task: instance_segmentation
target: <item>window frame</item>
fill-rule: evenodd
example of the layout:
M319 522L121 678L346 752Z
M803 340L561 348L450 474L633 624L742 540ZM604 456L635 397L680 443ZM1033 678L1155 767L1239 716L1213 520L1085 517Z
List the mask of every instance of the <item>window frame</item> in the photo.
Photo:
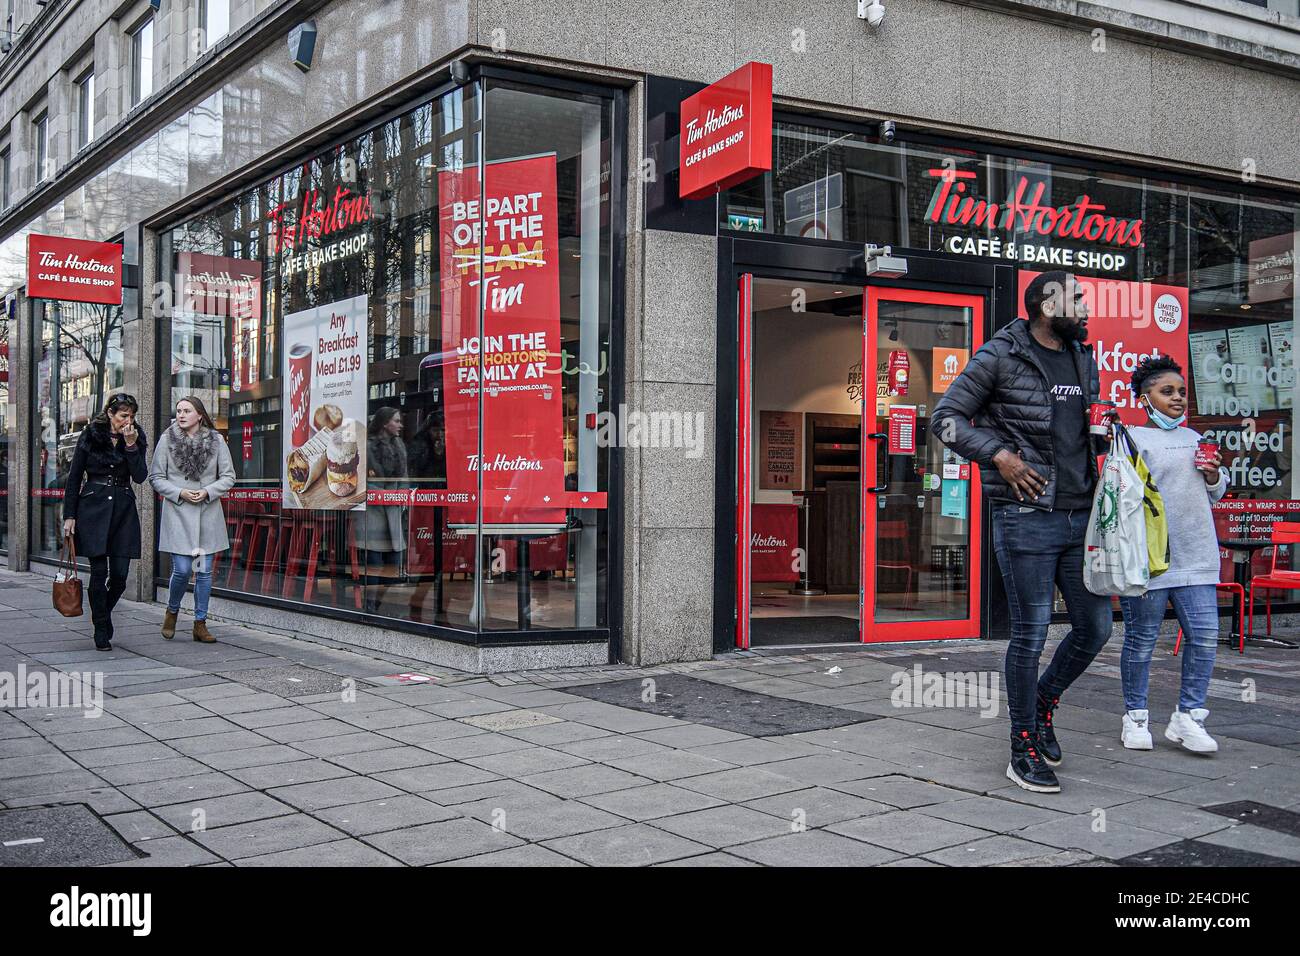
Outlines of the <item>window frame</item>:
M95 139L95 69L93 63L80 73L74 82L77 92L77 148L79 152L92 144Z
M155 39L154 34L155 17L151 12L128 31L130 68L130 104L133 108L154 94L154 80L153 71ZM144 34L148 33L148 45L146 50ZM147 61L148 68L147 73L144 68Z
M625 577L623 504L625 466L621 447L609 448L606 482L608 496L604 592L604 625L527 630L495 629L466 630L444 625L386 617L380 625L374 615L342 606L317 607L320 616L464 645L482 647L535 646L594 643L607 645L609 662L621 661ZM459 84L446 80L421 87L421 91L396 101L374 118L309 150L286 151L277 162L247 179L231 182L218 198L177 211L173 218L158 225L157 268L163 272L173 267L172 233L237 196L303 166L307 162L371 132L446 94ZM628 91L618 86L540 75L514 69L484 65L475 72L477 83L500 80L521 84L539 91L586 93L610 101L610 170L625 169L628 134ZM624 353L626 306L627 207L629 198L621 175L610 176L609 354L620 356ZM229 590L216 586L214 595L252 606L303 613L302 602L251 592ZM624 400L626 368L610 377L608 407L617 409ZM172 339L170 334L157 336L158 362L162 362ZM163 377L155 382L157 408L163 409ZM154 584L163 585L162 563L154 567ZM154 426L163 427L163 417Z
M34 184L40 184L46 181L45 167L49 158L49 112L47 107L35 116L32 122L33 137L34 179Z

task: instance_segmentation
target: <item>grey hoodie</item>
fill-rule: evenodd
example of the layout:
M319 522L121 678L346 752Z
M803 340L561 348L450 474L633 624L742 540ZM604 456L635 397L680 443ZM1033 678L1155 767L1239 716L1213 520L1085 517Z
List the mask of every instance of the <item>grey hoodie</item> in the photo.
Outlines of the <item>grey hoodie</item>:
M1169 530L1170 567L1164 573L1151 579L1148 590L1219 583L1220 577L1220 552L1210 504L1221 499L1228 487L1227 473L1221 467L1219 480L1214 486L1207 485L1200 471L1195 468L1195 455L1200 433L1185 427L1168 430L1146 427L1131 427L1127 431L1149 467L1165 506Z

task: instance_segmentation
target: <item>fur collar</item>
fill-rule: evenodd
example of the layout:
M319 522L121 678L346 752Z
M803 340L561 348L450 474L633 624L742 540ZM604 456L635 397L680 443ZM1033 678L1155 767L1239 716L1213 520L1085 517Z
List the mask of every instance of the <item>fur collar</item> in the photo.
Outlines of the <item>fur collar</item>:
M106 423L98 422L92 420L83 431L87 442L98 449L112 451L119 444L112 432L110 427ZM137 442L137 447L144 447L146 443L145 432L137 422L136 428L138 437Z
M170 457L175 466L185 478L197 482L206 469L216 452L216 437L213 430L200 426L193 436L188 435L174 423L167 429L167 435Z

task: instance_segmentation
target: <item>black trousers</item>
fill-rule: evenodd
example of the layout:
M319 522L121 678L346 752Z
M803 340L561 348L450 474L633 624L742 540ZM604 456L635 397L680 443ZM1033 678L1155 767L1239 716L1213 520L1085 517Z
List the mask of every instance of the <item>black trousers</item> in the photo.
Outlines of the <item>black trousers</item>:
M112 633L111 612L125 591L131 558L116 556L89 557L90 569L88 600L91 610L92 621L95 625L97 640L102 629L110 638Z

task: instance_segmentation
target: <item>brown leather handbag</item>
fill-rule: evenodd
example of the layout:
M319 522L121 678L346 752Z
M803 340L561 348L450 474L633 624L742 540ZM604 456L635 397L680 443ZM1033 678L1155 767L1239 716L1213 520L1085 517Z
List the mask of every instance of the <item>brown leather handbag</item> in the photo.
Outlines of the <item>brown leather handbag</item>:
M74 617L83 615L83 594L82 585L77 572L75 542L71 535L64 539L64 547L53 585L53 606L63 616Z

